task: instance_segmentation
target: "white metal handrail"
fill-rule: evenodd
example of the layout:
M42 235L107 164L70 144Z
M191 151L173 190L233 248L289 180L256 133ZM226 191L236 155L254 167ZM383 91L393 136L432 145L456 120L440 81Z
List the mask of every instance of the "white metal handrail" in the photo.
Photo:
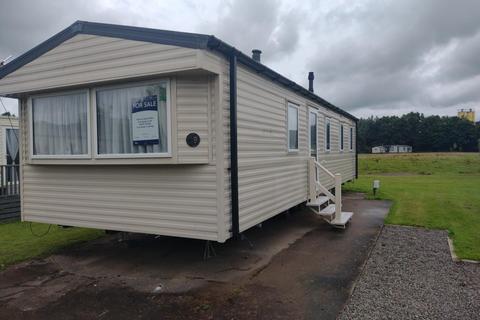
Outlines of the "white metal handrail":
M335 178L335 175L320 163L313 158L311 158L316 166L317 167L321 169L331 177L331 178Z
M331 200L335 203L335 215L340 216L342 208L341 190L342 178L340 173L333 173L320 163L313 158L309 158L309 196L311 201L317 198L317 188ZM335 196L325 187L321 184L318 178L317 172L317 168L321 169L324 172L331 178L334 180L335 192Z

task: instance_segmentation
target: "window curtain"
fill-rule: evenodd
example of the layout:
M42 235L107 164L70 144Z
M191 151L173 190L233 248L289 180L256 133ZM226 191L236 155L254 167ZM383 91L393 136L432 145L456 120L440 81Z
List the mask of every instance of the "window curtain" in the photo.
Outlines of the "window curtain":
M309 121L310 123L310 146L311 156L316 156L317 152L317 114L315 113L310 113Z
M14 164L18 164L19 162L19 129L7 128L6 131L6 142L7 154L7 158L10 157L12 163Z
M88 153L87 100L87 93L77 93L73 94L34 98L33 103L33 153L36 155L80 155Z
M97 109L97 130L98 154L131 154L154 153L163 153L168 152L167 135L166 84L159 84L159 85L122 88L107 90L99 90L96 95ZM134 145L132 135L132 103L148 96L157 96L158 116L159 140L159 144Z

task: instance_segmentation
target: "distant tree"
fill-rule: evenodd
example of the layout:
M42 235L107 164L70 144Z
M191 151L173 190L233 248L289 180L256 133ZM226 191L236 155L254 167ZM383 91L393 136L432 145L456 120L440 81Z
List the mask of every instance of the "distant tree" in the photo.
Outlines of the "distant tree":
M480 126L463 119L456 117L424 116L423 114L411 112L400 117L395 116L377 117L372 117L365 119L360 119L358 126L358 136L359 152L370 152L372 147L379 145L403 144L412 146L414 151L424 152L437 151L479 151Z

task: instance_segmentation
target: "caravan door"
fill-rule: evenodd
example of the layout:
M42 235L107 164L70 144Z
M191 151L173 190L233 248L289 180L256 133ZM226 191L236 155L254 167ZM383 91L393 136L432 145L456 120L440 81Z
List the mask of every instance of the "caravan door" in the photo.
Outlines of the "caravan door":
M318 160L318 114L316 109L310 108L309 111L309 148L310 156L313 157L317 162Z

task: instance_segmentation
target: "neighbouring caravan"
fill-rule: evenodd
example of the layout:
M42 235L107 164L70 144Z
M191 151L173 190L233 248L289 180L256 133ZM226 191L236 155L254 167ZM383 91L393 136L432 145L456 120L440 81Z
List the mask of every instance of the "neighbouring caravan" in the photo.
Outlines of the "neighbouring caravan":
M412 152L412 147L407 145L390 145L389 148L388 152L391 153L405 153Z
M377 153L384 153L386 152L386 148L383 146L375 146L377 147L372 147L372 153L376 154Z
M384 146L380 146L372 147L372 153L376 154L377 153L408 153L412 152L412 147L407 145L382 145Z
M310 91L261 64L258 50L252 59L214 36L86 22L77 22L11 62L0 68L0 96L19 98L21 141L21 203L23 220L64 225L212 240L222 242L296 205L306 202L310 208L334 226L344 226L353 214L341 211L341 184L356 177L356 118L314 94L310 74Z

